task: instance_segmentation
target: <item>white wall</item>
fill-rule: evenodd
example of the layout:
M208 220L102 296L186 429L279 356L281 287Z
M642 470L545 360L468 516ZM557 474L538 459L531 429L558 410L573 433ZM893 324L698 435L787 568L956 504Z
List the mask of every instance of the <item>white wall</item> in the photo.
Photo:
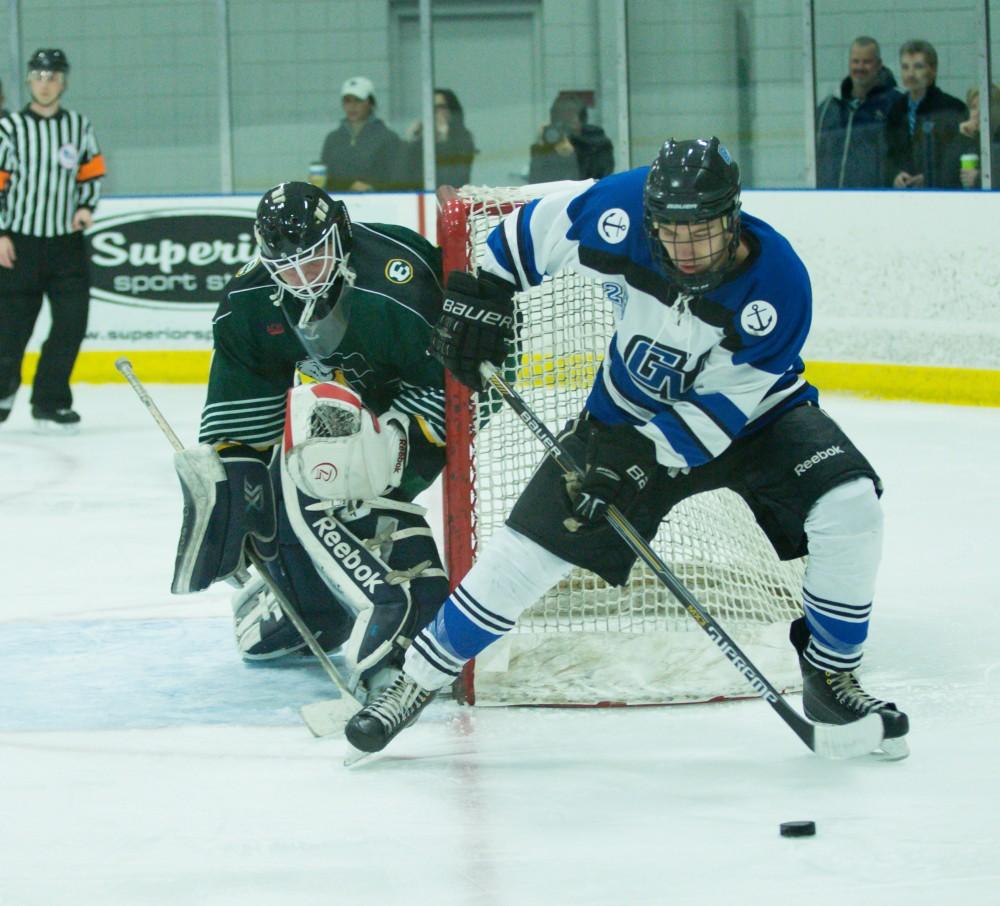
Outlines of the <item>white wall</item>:
M744 193L744 210L768 221L790 240L810 272L814 296L814 323L804 357L816 361L916 364L1000 370L1000 193L889 193L790 191L748 191ZM208 349L212 305L152 309L94 302L85 349ZM347 195L345 199L355 221L397 222L419 230L418 195ZM257 202L253 196L183 199L108 200L99 210L102 220L145 205L244 207L249 216ZM165 343L157 330L198 330L203 337L197 342L184 338ZM152 339L120 340L138 326L155 334ZM41 320L31 348L37 349L49 322ZM432 213L423 220L432 239L436 230Z
M744 210L769 221L790 240L809 270L814 293L814 323L803 356L816 361L892 363L1000 369L1000 263L996 254L1000 241L1000 197L995 193L958 193L826 192L804 191L749 191L744 194Z

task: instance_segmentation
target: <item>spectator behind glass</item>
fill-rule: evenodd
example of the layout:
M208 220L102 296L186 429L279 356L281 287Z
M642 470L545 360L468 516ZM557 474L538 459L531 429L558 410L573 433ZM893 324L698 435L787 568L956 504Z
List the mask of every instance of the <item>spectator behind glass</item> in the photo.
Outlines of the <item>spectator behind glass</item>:
M445 88L436 88L434 94L435 141L436 184L460 187L470 182L473 159L477 152L472 134L464 124L464 110L453 90ZM409 140L405 145L408 182L416 189L423 189L423 162L422 123L418 120L409 128L407 136Z
M363 75L346 79L341 88L342 107L345 115L338 128L327 135L320 156L321 162L326 168L325 188L332 192L390 190L399 188L398 172L401 143L400 137L374 115L376 104L373 83Z
M980 88L972 87L967 94L967 105L969 109L969 119L960 124L961 161L959 175L962 187L966 189L981 188L981 177L980 154L981 150L980 135ZM992 150L993 178L991 182L991 191L1000 189L997 178L1000 173L1000 87L993 83L990 88L990 123L992 130ZM966 165L969 154L975 156L975 161L968 159L969 166Z
M601 127L587 124L587 107L577 95L562 93L557 97L550 110L550 122L542 128L539 141L530 147L529 184L562 180L599 179L614 171L614 155L612 142Z
M8 112L4 105L5 99L2 81L0 81L0 118L6 116Z
M859 36L852 43L849 54L849 74L841 83L839 96L831 95L823 101L817 112L817 188L883 188L888 183L886 120L890 108L901 96L892 73L883 65L877 40L867 36Z
M888 120L888 136L891 185L895 188L960 188L959 171L961 150L959 124L968 118L967 108L962 101L940 90L935 84L938 60L935 48L927 41L913 40L904 43L900 49L901 79L907 94L899 98L890 110Z

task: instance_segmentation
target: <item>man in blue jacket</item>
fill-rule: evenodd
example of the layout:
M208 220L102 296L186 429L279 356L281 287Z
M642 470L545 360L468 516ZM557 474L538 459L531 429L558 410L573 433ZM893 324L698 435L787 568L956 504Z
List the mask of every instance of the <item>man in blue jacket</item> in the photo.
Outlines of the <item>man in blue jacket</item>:
M849 74L841 84L839 97L832 94L824 100L817 111L817 188L884 188L888 183L886 122L889 109L901 96L892 73L882 64L878 42L869 36L858 36L851 45L849 57Z

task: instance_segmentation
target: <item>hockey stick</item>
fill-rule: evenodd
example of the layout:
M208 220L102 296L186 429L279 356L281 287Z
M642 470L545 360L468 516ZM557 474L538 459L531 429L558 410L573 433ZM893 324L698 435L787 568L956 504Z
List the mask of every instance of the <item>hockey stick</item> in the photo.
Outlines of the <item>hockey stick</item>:
M857 721L840 725L814 723L801 716L755 666L734 641L698 601L615 506L609 506L606 519L634 553L643 561L682 604L688 613L757 692L812 751L824 757L836 759L860 756L875 751L883 743L885 728L880 714L872 713ZM537 418L524 400L497 372L490 363L481 366L481 373L549 452L555 462L566 474L579 476L581 472L574 461L547 427Z
M349 689L330 659L291 602L270 576L262 559L248 543L245 547L245 554L276 599L284 615L293 625L340 693L340 698L318 701L301 706L299 710L304 722L313 734L318 737L328 736L341 731L346 723L362 706ZM181 452L185 446L165 418L159 408L133 370L130 361L125 357L120 357L114 365L129 384L175 450Z

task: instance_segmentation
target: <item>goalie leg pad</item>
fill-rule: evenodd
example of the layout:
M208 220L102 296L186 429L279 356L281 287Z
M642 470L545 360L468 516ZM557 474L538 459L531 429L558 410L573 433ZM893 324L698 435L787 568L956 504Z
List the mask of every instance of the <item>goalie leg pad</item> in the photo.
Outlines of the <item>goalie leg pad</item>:
M307 649L306 643L285 616L278 602L267 586L263 578L256 576L234 595L231 604L233 612L236 643L241 656L247 661L272 660Z
M266 464L252 452L242 455L238 448L231 448L223 458L210 446L202 445L176 452L174 460L184 499L182 527L178 545L172 587L173 594L181 594L199 591L244 569L244 545L250 542L264 560L274 557L276 525L274 492Z
M387 500L370 502L365 508L331 508L302 493L291 480L283 466L281 486L285 510L289 524L320 575L354 617L354 626L344 652L347 665L357 676L396 659L418 627L427 621L447 594L447 578L430 531L419 507Z
M294 606L323 649L329 652L339 648L349 636L354 618L324 582L293 533L279 505L278 555L265 565L270 577ZM292 623L287 619L277 601L263 580L257 577L234 596L232 603L237 647L242 657L249 661L270 660L293 654L309 654L308 647Z

